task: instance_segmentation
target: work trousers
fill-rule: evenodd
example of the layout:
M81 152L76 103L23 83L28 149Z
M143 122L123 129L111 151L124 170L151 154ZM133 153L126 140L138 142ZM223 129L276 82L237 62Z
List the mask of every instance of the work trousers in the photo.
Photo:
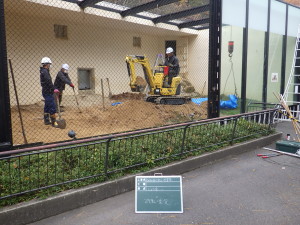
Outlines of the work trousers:
M50 113L48 114L52 115L56 113L56 106L54 96L53 94L43 94L44 100L45 98L44 113Z

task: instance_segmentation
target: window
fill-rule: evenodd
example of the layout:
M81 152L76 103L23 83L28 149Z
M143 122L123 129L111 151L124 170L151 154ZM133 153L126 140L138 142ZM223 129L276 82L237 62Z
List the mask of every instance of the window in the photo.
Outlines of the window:
M91 81L92 80L91 77L91 70L89 69L78 69L78 86L79 90L90 90L92 88Z
M141 48L141 37L133 37L133 47L137 47Z
M68 39L67 25L66 27L66 25L62 25L54 24L54 29L55 37L57 38L64 39Z

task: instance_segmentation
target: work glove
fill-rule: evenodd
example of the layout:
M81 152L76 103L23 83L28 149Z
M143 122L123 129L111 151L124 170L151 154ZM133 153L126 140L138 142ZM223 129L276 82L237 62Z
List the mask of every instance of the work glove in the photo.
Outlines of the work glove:
M70 85L73 89L75 87L73 83L70 84Z
M57 93L55 94L59 93L59 90L58 89L54 89L54 93Z
M173 64L169 63L168 65L169 67L173 67Z

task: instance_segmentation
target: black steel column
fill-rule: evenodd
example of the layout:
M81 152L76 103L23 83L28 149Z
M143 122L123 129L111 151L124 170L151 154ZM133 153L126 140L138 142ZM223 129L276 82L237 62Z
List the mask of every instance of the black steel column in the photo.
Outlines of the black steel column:
M5 23L4 8L4 1L0 1L0 151L7 150L12 147L12 133L10 109L9 87L8 74L7 60L6 45Z
M214 118L219 117L220 111L220 80L221 72L220 74L221 62L221 35L222 23L221 16L222 18L221 11L221 6L222 0L210 0L210 17L209 40L209 54L208 89L208 118Z
M249 0L246 0L246 10L245 27L243 30L243 43L242 62L242 70L241 89L241 107L240 111L241 113L245 113L246 111L246 99L247 81L247 64L248 46L248 36L249 18Z
M271 0L268 0L268 11L267 26L267 30L265 33L264 51L264 62L263 79L263 87L262 98L262 102L265 103L267 102L267 92L268 74L268 69L269 61L268 63L269 57L269 47L270 29L270 20L271 4ZM266 109L266 107L264 104L263 108Z
M283 36L282 47L282 54L281 71L281 78L280 89L280 93L283 94L284 92L285 86L286 68L286 62L287 40L288 22L288 5L286 5L286 10L285 27L285 35Z

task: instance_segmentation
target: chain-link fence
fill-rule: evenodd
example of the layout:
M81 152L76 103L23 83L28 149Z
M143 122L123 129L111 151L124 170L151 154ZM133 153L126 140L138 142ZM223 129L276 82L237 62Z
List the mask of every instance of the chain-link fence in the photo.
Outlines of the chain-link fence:
M48 143L69 140L68 131L73 130L76 134L76 138L88 137L153 127L187 121L203 119L207 117L207 104L196 105L190 102L180 105L155 104L144 100L148 95L164 95L153 91L158 84L153 85L149 80L157 70L162 71L157 59L162 55L164 60L167 47L171 47L179 61L180 71L178 75L181 85L170 83L162 87L167 92L180 91L180 97L207 97L209 40L209 0L187 1L168 1L138 0L132 1L110 0L103 1L77 0L4 0L7 51L7 56L11 63L9 71L12 131L14 145L29 143ZM41 60L47 56L52 62L49 72L54 85L51 89L51 97L47 96L47 88L41 89L48 81L44 72L40 73ZM126 56L137 56L146 56L149 64L142 64L138 62L134 64L135 72L127 68L125 61ZM56 102L56 118L59 127L66 123L66 129L56 128L57 124L53 124L54 116L52 101ZM142 92L132 92L132 78L135 74L137 77L135 85L141 87ZM61 92L53 98L53 89L57 89ZM18 110L16 96L19 100L20 112ZM63 68L62 64L68 64L69 68ZM156 7L150 5L156 2ZM61 101L58 108L59 96ZM20 123L20 116L24 120ZM149 68L149 73L144 71Z

